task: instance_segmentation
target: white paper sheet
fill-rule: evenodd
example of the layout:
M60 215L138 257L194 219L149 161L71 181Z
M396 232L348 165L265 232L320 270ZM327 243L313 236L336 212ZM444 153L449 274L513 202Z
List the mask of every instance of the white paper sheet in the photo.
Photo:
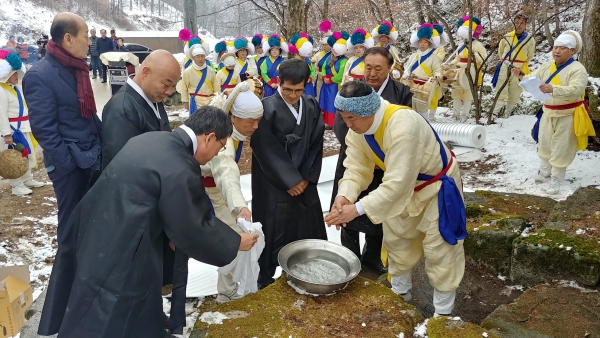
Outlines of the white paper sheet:
M526 78L519 83L521 87L533 95L536 100L542 101L547 100L553 97L549 94L541 92L540 88L539 88L542 83L540 79L537 76L533 77Z

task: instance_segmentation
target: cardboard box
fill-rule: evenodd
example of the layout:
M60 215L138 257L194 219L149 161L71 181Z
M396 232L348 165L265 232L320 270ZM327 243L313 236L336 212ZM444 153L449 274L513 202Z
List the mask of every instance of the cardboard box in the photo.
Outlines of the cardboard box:
M22 265L18 266L8 266L0 267L0 338L11 337L19 333L25 322L24 312L31 306L33 301L32 290L29 283L30 279L28 266Z

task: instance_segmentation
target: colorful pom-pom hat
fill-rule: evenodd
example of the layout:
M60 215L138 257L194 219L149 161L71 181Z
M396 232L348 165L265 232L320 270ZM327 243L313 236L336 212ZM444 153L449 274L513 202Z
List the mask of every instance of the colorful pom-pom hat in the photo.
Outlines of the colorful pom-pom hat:
M237 36L233 41L233 46L230 51L237 55L237 52L241 50L242 49L247 49L248 51L248 55L253 54L255 53L255 49L253 43L249 42L247 38L243 36Z
M7 50L0 50L0 82L6 83L9 78L16 72L18 74L18 78L22 79L26 71L25 67L22 62L18 55L11 52Z
M449 38L447 33L445 32L443 27L442 24L438 23L434 23L433 26L433 28L437 31L439 36L440 36L440 41L439 45L441 46L445 46L449 41Z
M434 49L440 45L440 36L438 32L433 25L428 23L423 23L417 30L417 31L412 34L410 40L412 48L418 48L418 44L421 39L425 39L430 42L430 47Z
M325 20L320 23L318 28L323 33L323 37L321 40L321 45L328 44L328 37L332 35L332 30L331 32L332 24L329 20Z
M389 22L385 21L381 23L381 24L374 28L371 34L373 37L375 41L379 41L379 37L383 35L388 36L391 40L391 42L395 42L398 37L398 32L394 26Z
M366 49L372 48L374 45L374 40L371 34L362 29L355 30L347 41L347 45L348 51L353 51L355 46L362 45Z
M333 33L328 39L328 43L331 47L333 52L335 56L341 56L346 54L348 50L347 41L350 37L348 33L344 31L339 31Z
M480 19L475 16L472 16L472 20L468 15L461 17L457 22L457 35L464 39L469 39L469 24L471 27L472 33L472 37L476 39L480 36L483 31L483 27L481 23Z
M263 50L265 53L265 55L268 55L271 49L274 48L279 48L281 53L280 54L289 52L288 51L288 45L282 37L281 37L277 34L271 34L265 41L263 44Z
M293 35L289 42L288 47L290 53L295 55L299 55L303 57L308 57L312 55L313 49L314 40L311 36L304 32L300 32Z

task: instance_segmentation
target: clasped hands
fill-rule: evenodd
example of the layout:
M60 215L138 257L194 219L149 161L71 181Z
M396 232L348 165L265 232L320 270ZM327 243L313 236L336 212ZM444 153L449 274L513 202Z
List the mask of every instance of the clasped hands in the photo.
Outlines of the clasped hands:
M297 196L303 193L306 188L308 185L308 180L303 180L295 186L286 191L288 192L288 194L292 196Z
M342 196L337 196L332 207L330 211L324 218L325 223L330 227L335 224L337 230L340 230L341 226L346 227L347 223L360 216L355 205L350 203L348 199Z

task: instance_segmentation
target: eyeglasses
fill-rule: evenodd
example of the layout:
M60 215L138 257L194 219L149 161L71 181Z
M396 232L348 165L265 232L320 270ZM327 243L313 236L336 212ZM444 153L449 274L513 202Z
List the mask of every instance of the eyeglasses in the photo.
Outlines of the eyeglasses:
M304 92L305 88L299 89L294 90L294 89L282 87L282 92L286 94L287 95L293 94L297 95L301 95Z
M221 147L220 152L222 152L226 150L226 144L222 143L221 140L218 140L218 142L222 145L222 149Z

